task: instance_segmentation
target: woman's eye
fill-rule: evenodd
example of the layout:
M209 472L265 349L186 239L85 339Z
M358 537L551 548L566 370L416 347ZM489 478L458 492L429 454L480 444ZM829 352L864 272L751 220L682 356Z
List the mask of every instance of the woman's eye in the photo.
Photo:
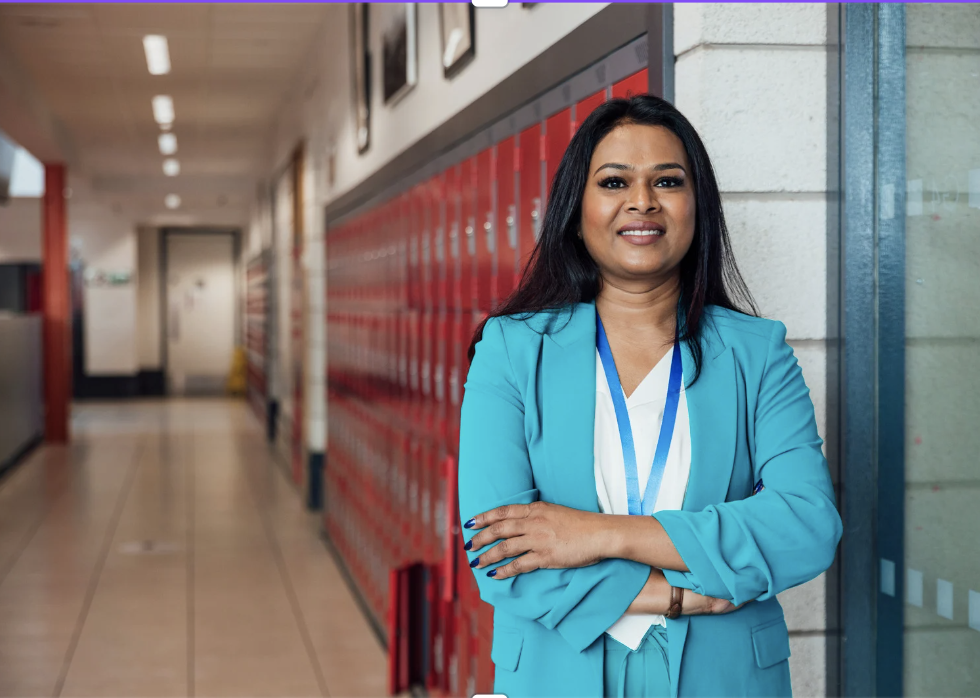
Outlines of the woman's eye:
M665 188L670 188L682 186L684 182L682 179L675 177L665 177L658 180L655 184L655 186Z
M618 189L627 186L625 180L619 177L612 177L601 180L598 185L603 188L614 189Z

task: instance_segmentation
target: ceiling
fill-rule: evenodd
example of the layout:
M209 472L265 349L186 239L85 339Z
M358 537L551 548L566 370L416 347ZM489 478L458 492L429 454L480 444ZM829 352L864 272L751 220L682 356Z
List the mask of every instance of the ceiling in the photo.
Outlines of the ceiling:
M0 88L0 101L12 97L31 107L30 118L0 108L0 127L31 150L32 140L39 144L37 156L44 159L57 156L68 161L74 173L84 176L98 195L143 217L165 213L164 195L177 192L182 198L181 215L224 209L238 218L252 197L256 180L267 174L269 145L274 121L324 21L328 4L0 4L0 71L8 73ZM159 93L173 96L180 176L164 177L157 139L161 130L152 117L151 98ZM147 69L142 40L145 34L163 34L168 38L172 68L168 75L152 76Z

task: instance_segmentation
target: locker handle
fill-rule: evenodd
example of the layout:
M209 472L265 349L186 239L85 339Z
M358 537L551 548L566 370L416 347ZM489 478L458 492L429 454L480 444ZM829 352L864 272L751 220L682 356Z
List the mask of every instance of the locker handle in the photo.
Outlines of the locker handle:
M495 253L495 237L493 231L493 221L492 214L487 213L487 219L484 224L484 229L486 233L487 248L490 253Z
M516 206L511 204L508 208L508 214L506 221L508 228L508 241L511 249L516 250L517 248L517 235Z

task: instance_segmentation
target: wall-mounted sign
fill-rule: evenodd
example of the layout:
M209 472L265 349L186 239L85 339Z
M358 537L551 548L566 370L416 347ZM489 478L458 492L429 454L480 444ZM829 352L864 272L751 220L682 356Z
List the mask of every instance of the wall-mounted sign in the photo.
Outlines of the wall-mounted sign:
M131 284L133 275L131 270L118 270L114 271L95 269L90 267L85 270L84 275L85 282L87 286L119 286Z

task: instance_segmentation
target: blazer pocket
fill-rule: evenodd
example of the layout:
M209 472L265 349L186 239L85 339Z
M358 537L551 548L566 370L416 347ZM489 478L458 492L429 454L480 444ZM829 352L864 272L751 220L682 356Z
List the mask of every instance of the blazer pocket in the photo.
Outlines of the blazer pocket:
M523 644L523 635L520 631L503 628L495 628L492 642L491 659L498 669L515 672L518 666Z
M788 634L788 629L783 617L754 627L751 631L753 647L757 664L760 668L765 669L787 659L791 656Z

